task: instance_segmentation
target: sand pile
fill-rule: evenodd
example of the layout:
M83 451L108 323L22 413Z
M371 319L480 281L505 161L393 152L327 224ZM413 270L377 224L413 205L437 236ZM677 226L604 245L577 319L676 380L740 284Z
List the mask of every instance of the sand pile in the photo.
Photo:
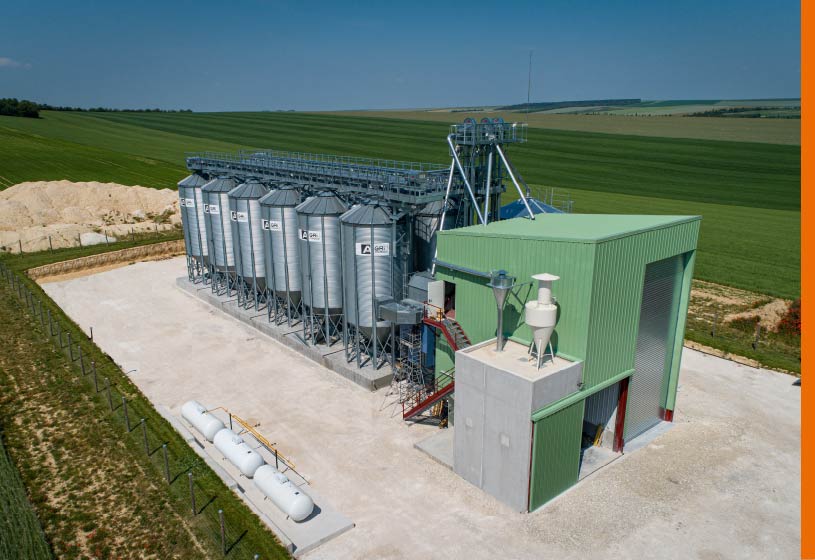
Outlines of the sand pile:
M111 183L87 182L72 182L63 180L20 183L0 192L0 248L17 253L20 241L25 252L49 249L49 235L54 248L78 246L81 235L83 243L89 241L104 242L105 237L124 237L132 231L137 232L171 229L181 224L177 193L169 189L160 190L138 186L128 186Z

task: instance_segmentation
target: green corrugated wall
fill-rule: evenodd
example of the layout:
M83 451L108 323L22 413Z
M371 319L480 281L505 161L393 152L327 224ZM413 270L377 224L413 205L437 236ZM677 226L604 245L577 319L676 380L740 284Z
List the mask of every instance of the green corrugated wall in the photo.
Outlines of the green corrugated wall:
M530 484L529 511L534 510L561 493L577 482L579 473L582 427L585 401L582 400L535 423L533 435L532 466Z
M591 312L587 339L591 341L585 358L583 380L585 387L591 387L625 370L633 368L645 268L647 264L679 254L689 253L695 250L700 221L694 221L605 242L598 245L593 280ZM692 276L692 267L687 267L686 274ZM676 330L683 336L685 328ZM677 352L674 359L679 360L681 356Z
M685 262L670 379L663 407L673 409L681 357L681 351L700 221L692 220L617 238L592 242L522 239L498 236L471 236L453 231L443 233L438 242L438 260L485 272L504 268L521 283L531 281L531 274L550 272L562 277L552 287L561 312L552 342L560 355L584 361L582 391L591 394L591 388L633 369L645 267L649 263L682 253ZM584 401L579 401L535 423L533 441L532 476L529 507L533 510L577 482ZM456 318L474 343L495 337L496 317L495 301L486 279L438 266L437 279L456 283ZM536 286L529 284L515 291L518 298L509 296L504 315L504 333L526 343L530 341L530 330L523 322L523 303L536 297ZM443 337L437 337L436 371L445 371L454 366L454 355ZM545 408L536 415L547 414Z
M554 284L553 292L563 312L552 342L557 352L581 359L585 356L591 295L593 263L596 245L584 243L569 243L540 240L524 240L496 237L473 237L452 231L444 234L439 243L438 259L486 272L503 268L516 277L519 284L528 283L513 291L518 297L508 296L503 318L505 334L527 342L531 341L531 331L523 321L523 304L537 296L537 286L532 284L531 275L544 271L555 270L562 279ZM497 318L495 300L487 279L439 267L437 267L437 279L454 282L456 286L456 318L474 344L496 336ZM454 365L452 353L443 337L437 337L436 371L445 371Z

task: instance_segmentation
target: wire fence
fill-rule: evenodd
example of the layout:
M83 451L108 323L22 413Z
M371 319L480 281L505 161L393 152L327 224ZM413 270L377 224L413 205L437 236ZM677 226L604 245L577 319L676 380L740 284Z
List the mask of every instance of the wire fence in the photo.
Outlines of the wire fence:
M82 234L68 237L64 235L53 235L45 234L33 237L27 237L24 242L22 238L1 247L0 251L8 253L21 255L44 251L53 251L61 249L87 247L93 245L111 245L118 242L125 241L133 242L146 239L157 239L180 231L179 227L173 225L153 223L151 227L145 225L132 227L125 231L116 231L110 232L104 228L97 232L85 232L97 234L92 238L82 242Z
M92 328L89 335L78 335L76 330L63 324L49 306L29 288L16 272L0 261L0 277L22 304L22 308L71 365L95 400L108 409L111 420L122 429L123 436L135 440L156 471L160 471L169 491L176 500L186 501L188 514L199 521L204 521L205 530L216 543L224 557L260 559L261 555L242 544L248 531L244 525L230 519L223 509L218 509L214 502L228 494L214 495L212 489L202 485L198 477L206 467L201 459L184 442L181 446L182 452L173 451L165 432L155 425L157 412L144 398L128 398L129 390L110 380L125 374L111 361L98 362L90 357L101 352L94 344Z

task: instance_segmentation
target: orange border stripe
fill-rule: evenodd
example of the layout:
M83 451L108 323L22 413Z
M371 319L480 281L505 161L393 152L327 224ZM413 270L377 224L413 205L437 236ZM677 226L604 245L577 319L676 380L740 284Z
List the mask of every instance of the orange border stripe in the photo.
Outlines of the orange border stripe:
M813 215L813 179L815 175L815 125L809 110L815 90L815 78L812 67L815 56L815 41L807 31L815 32L815 3L811 0L801 0L801 99L802 110L801 133L801 204L802 226L801 230L802 264L802 315L803 319L802 338L802 376L813 358L815 347L809 326L815 277L811 257L815 244L815 229L804 217ZM812 427L815 416L812 382L802 382L801 423L802 431L801 478L801 558L815 558L815 516L813 510L815 502L815 482L813 470L813 432Z

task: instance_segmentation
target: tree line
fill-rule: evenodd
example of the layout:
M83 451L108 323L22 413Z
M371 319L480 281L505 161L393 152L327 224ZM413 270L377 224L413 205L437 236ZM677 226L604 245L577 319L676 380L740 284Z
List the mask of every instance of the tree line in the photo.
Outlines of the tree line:
M14 116L34 118L39 118L39 107L36 103L26 100L19 100L15 98L0 98L0 115L7 116Z
M146 112L169 113L191 113L192 109L163 109L155 108L133 109L120 109L104 107L97 107L87 108L64 106L56 106L48 104L34 102L29 100L13 98L0 98L0 116L14 116L32 118L39 118L39 112L44 110L53 111L88 112Z

